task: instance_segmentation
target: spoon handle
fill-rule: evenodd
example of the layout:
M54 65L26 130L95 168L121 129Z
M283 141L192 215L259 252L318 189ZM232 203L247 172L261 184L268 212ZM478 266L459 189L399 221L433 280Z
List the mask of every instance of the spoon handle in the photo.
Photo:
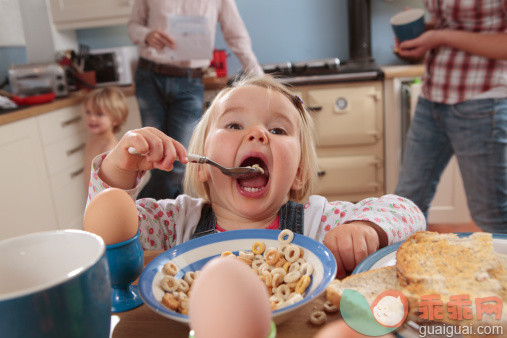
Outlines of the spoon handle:
M188 157L189 162L198 163L207 163L208 161L208 159L206 157L194 154L190 154L190 152L187 157ZM128 150L129 153L135 155L143 156L147 156L148 154L149 153L143 154L139 153L134 147L129 147Z

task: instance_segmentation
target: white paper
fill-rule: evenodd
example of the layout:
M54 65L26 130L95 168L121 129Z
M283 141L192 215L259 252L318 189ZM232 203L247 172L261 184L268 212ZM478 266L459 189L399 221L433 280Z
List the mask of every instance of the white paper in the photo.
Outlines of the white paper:
M169 15L168 18L167 32L175 41L175 49L173 49L166 47L165 51L171 60L175 61L184 60L211 59L212 54L211 37L208 22L208 18L203 16L193 16Z

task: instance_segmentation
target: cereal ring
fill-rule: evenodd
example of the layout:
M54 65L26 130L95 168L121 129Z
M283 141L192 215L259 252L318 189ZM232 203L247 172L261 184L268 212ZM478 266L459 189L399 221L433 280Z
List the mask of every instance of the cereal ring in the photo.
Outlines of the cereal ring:
M274 266L278 261L280 257L280 253L276 249L272 249L267 252L265 257L266 259L267 264Z
M305 264L306 262L306 260L302 258L300 258L295 261L301 265Z
M175 276L177 274L178 270L175 264L171 262L167 262L163 267L163 271L167 274L171 276Z
M291 282L286 284L292 292L293 291L294 291L296 286L298 282L299 281L293 281L295 282Z
M253 265L252 264L252 260L248 259L247 258L238 256L237 259L243 262L249 266Z
M326 321L327 316L326 315L323 311L314 311L310 316L310 320L312 324L317 325L321 325L325 323Z
M186 272L183 279L190 285L192 285L196 277L196 273L192 271L187 271L189 272Z
M271 273L269 272L264 272L263 275L265 279L265 283L267 287L269 287L273 284L272 283L273 278Z
M223 253L222 251L221 257L225 257L233 255L231 256L235 257L235 255L230 251L224 251Z
M177 281L178 285L178 289L176 289L182 292L185 293L189 291L189 284L183 279L178 279Z
M161 284L161 286L165 291L172 292L176 291L178 289L178 285L179 285L176 279L172 276L166 276L162 279Z
M299 259L302 259L304 255L304 249L301 247L299 247L300 251L300 255Z
M188 309L189 303L189 299L187 298L180 301L180 309Z
M180 312L182 313L180 314L188 315L188 308L182 308Z
M283 268L287 273L290 269L290 266L293 264L289 262L285 262L287 263L284 263Z
M278 237L278 241L283 244L289 244L293 241L294 235L294 234L291 230L287 229L285 229L281 231Z
M281 245L278 249L280 253L284 254L286 249L288 248L289 244L285 244Z
M162 304L174 311L176 311L178 308L180 304L180 302L170 293L165 293L165 294L162 299Z
M266 256L269 251L274 250L278 251L279 250L275 247L267 247L264 252L263 255L263 259L266 259Z
M299 280L301 276L301 273L298 271L291 271L293 272L289 272L284 278L284 280L286 283L290 283L295 282Z
M245 251L239 251L238 256L244 258L245 258L252 261L254 260L255 256L253 252Z
M293 293L289 295L287 300L286 301L286 305L290 305L295 304L295 303L300 301L303 300L303 296L301 294L297 293Z
M300 264L296 262L295 262L291 264L288 271L290 272L295 271L300 271Z
M252 264L252 268L255 270L259 270L260 267L263 263L264 265L264 260L254 259L256 260L253 260Z
M310 263L303 263L305 264L301 265L300 271L302 275L311 276L313 272L314 268L313 267Z
M265 244L261 242L257 242L253 244L252 248L252 252L255 254L257 254L262 255L265 249Z
M276 273L278 274L273 274L272 281L272 287L275 288L276 288L284 282L284 276L280 274Z
M272 308L277 309L283 306L284 304L284 300L278 297L273 295L269 299L272 305Z
M334 305L328 301L326 301L323 306L325 312L330 313L335 313L339 311L338 307Z
M186 299L188 299L188 295L187 294L183 292L177 292L179 291L175 292L174 291L173 295L176 299L180 301L180 302Z
M271 272L274 276L276 274L280 274L284 277L286 275L286 271L284 269L280 268L276 268L271 271Z
M298 293L303 294L308 287L311 281L311 279L309 276L305 275L299 279L299 281L296 286L295 291Z
M285 300L291 295L289 287L285 284L279 285L277 289L276 287L275 295L280 298L284 300Z
M265 272L269 272L271 271L271 267L268 264L264 262L264 264L263 262L259 268L259 274L264 274Z
M278 261L275 265L276 268L282 268L285 263L287 263L287 262L283 256L284 255L280 253L280 257Z
M285 259L290 262L295 262L296 260L300 258L300 248L294 245L290 245L286 250L285 253Z

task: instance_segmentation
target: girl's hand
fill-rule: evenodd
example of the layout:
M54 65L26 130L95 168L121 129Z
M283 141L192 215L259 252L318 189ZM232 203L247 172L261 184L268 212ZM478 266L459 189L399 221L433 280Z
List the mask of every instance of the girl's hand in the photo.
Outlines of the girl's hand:
M329 231L324 240L324 244L333 254L337 263L337 278L343 278L349 273L353 271L356 266L365 258L379 249L380 243L379 236L376 230L372 227L371 223L360 221L356 221L343 224Z
M106 157L102 163L99 175L103 181L111 186L124 189L130 189L134 187L138 171L144 171L156 168L162 170L169 171L173 169L174 161L178 160L184 164L188 163L187 151L183 145L169 137L159 130L151 127L145 127L145 128L133 130L126 133ZM133 147L141 154L146 154L146 156L129 154L128 147Z
M145 39L146 44L149 46L154 48L158 50L162 50L166 46L172 49L176 48L175 47L175 42L173 38L165 32L157 29L152 31L148 33Z

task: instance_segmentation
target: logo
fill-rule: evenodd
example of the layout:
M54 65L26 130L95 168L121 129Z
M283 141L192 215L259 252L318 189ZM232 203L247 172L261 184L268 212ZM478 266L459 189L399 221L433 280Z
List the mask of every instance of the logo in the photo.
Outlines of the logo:
M405 296L400 291L394 290L387 290L379 295L372 304L371 310L377 322L384 327L397 328L403 324L408 313L408 302Z
M393 331L400 327L406 319L408 312L408 300L399 290L387 290L378 295L370 305L362 294L355 290L345 289L340 300L340 310L343 318L349 327L362 334L372 336L384 335ZM460 321L472 319L474 313L479 322L485 317L498 320L502 318L503 303L501 298L496 296L471 299L468 294L450 296L448 301L444 302L438 294L420 296L418 312L421 319L432 321L442 320L446 316L451 319ZM473 310L475 302L475 312ZM472 330L472 328L464 327Z
M393 331L402 325L406 318L408 313L408 302L405 296L399 290L387 290L378 295L370 306L362 294L354 290L346 289L343 293L340 302L340 310L343 318L349 327L362 334L372 336L377 336L384 335Z

